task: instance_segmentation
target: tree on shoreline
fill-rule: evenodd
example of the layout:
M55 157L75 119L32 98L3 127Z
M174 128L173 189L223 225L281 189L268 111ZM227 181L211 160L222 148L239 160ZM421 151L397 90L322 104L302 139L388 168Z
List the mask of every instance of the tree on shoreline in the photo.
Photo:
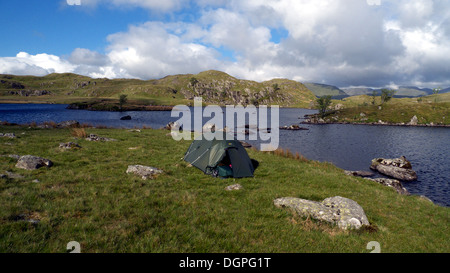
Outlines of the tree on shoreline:
M319 114L322 118L326 116L328 107L331 105L331 96L329 95L325 96L323 96L317 99L316 102L318 107L319 113Z
M381 92L381 105L387 102L391 99L392 99L392 98L396 91L391 89L382 89Z
M120 111L122 111L122 109L123 105L127 103L127 95L123 94L121 95L120 95L119 99L119 103Z

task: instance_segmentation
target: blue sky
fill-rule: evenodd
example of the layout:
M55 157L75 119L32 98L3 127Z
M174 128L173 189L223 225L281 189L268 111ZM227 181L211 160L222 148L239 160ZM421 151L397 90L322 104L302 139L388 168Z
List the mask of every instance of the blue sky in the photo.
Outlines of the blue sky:
M27 75L44 75L55 72L70 72L95 77L152 79L180 73L196 73L210 69L217 69L239 78L259 81L280 78L331 84L341 87L358 86L379 87L405 85L416 85L422 87L450 86L450 9L446 0L256 0L249 1L226 0L126 0L20 0L10 1L0 0L0 37L0 73ZM81 5L68 5L78 1Z

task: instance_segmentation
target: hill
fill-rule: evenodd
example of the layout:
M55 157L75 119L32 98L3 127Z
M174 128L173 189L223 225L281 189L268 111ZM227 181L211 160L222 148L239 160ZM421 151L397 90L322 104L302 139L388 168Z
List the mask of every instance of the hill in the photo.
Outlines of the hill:
M408 124L414 116L417 116L417 125L450 125L450 93L442 93L415 98L393 98L386 103L381 104L380 96L376 97L374 101L372 96L362 95L349 97L342 100L333 100L332 109L337 109L334 111L330 111L328 116L324 118L325 122L333 123L337 122L342 123L356 123L381 124L395 124Z
M203 97L203 101L209 104L253 104L257 105L262 104L267 105L276 104L287 107L309 107L311 102L315 100L315 95L301 83L285 79L278 79L262 82L238 79L219 71L212 70L194 74L172 75L153 80L92 78L75 74L68 73L60 74L54 73L43 77L29 76L0 75L0 101L7 102L63 103L88 102L103 100L113 100L116 104L121 93L127 95L130 102L151 105L167 105L188 104L192 103L192 99L197 96Z
M313 83L304 83L305 86L318 97L329 95L333 97L334 98L338 97L342 98L348 96L344 91L335 86L325 84Z
M433 93L433 89L429 88L421 88L414 86L401 86L394 90L396 90L394 97L416 97L432 95ZM364 87L356 87L352 88L343 88L344 92L350 96L367 95L372 95L373 91L375 91L377 95L380 95L381 91L381 89L375 89ZM438 93L446 93L450 91L450 88L445 88L447 89L443 89Z

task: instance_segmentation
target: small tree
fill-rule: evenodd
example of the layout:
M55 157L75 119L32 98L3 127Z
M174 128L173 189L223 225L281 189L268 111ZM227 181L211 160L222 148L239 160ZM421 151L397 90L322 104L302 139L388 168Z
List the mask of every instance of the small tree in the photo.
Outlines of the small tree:
M375 100L377 95L377 91L375 90L373 90L371 95L372 99L371 104L374 105L375 105Z
M440 94L438 93L442 90L441 89L440 87L436 88L435 88L432 90L434 95ZM435 104L437 101L437 96L435 96Z
M331 96L329 95L327 96L323 96L317 99L316 102L318 107L319 113L319 114L322 118L326 116L328 107L331 105Z
M120 111L122 111L122 109L123 105L127 103L127 95L123 94L121 95L120 95L119 99L119 103Z
M387 102L392 98L395 93L395 90L387 89L382 89L381 92L381 104L383 104Z

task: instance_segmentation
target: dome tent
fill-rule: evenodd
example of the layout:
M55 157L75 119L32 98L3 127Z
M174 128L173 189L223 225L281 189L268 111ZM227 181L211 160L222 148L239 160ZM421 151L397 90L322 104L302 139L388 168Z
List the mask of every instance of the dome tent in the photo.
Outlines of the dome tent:
M236 178L252 177L255 169L251 160L242 144L232 136L226 134L222 132L217 132L213 140L207 140L202 134L202 139L193 141L184 156L184 160L188 162L202 171L206 174L210 174L218 173L219 176L227 177L228 176ZM227 167L229 174L222 174L224 171ZM221 140L217 138L217 134L222 134Z

